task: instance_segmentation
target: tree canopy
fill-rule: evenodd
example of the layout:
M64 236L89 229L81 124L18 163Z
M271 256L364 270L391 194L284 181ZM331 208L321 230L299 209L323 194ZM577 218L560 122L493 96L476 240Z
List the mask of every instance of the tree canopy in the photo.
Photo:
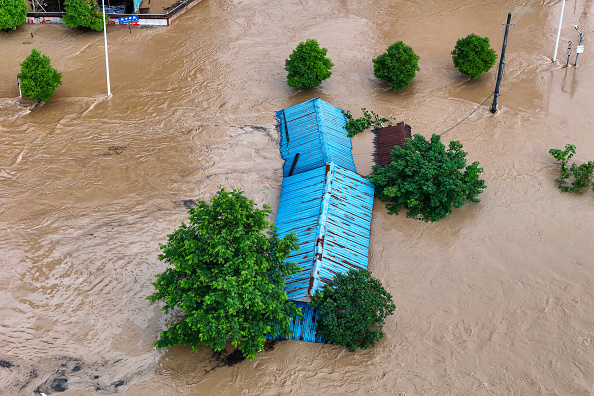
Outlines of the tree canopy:
M471 34L466 37L458 40L454 49L451 53L454 65L460 72L472 78L476 78L485 72L489 71L495 63L497 59L497 54L489 45L489 38Z
M254 202L244 197L242 191L235 190L229 192L222 189L208 202L200 201L189 210L189 225L184 224L168 237L167 245L161 245L162 253L159 258L171 266L158 276L153 284L157 291L148 298L151 303L164 301L163 311L181 310L184 318L174 323L169 321L167 330L163 331L155 346L161 348L184 344L195 350L202 344L209 346L215 351L222 351L228 338L247 358L252 359L262 347L266 335L290 335L290 316L302 315L294 303L288 300L284 290L285 282L283 277L300 271L297 264L285 262L290 252L299 248L296 236L290 233L281 240L266 219L271 213L270 207L266 205L261 209L256 208Z
M0 30L8 30L10 29L15 30L19 26L26 22L27 6L24 0L0 0Z
M358 348L363 349L373 345L383 337L382 327L385 322L385 318L393 313L395 308L391 295L384 289L379 280L372 277L370 271L349 269L348 275L338 274L320 290L312 296L310 305L319 311L316 333L328 342L346 346L351 352Z
M79 27L88 28L92 30L99 31L103 30L103 13L99 8L96 0L65 0L65 10L66 14L63 16L63 20L66 25L73 28ZM109 20L106 14L106 23Z
M377 79L383 80L389 83L395 92L409 85L412 80L420 69L418 65L419 56L414 53L413 49L409 46L405 45L402 41L399 41L388 47L387 52L373 59L374 70L374 74Z
M327 49L321 48L316 40L309 39L305 42L301 42L285 62L285 69L288 73L287 78L287 82L289 86L303 90L313 88L319 85L324 80L331 76L331 68L334 66L330 59L326 57Z
M436 221L451 213L452 207L461 208L467 201L474 202L481 202L476 197L486 188L485 181L479 178L483 170L477 161L466 167L466 158L467 153L462 150L462 144L458 141L451 141L447 150L441 141L439 135L433 134L429 142L421 135L415 134L412 139L407 139L403 149L397 146L391 151L392 161L383 167L379 166L373 166L373 173L370 177L370 181L376 186L375 193L383 201L389 202L386 205L390 214L396 214L403 206L408 210L407 217L420 219L426 221Z
M40 53L37 49L32 49L32 52L21 65L21 73L17 74L21 82L21 90L23 95L30 99L42 101L48 101L53 95L58 86L62 84L61 79L62 75L51 66L49 57Z

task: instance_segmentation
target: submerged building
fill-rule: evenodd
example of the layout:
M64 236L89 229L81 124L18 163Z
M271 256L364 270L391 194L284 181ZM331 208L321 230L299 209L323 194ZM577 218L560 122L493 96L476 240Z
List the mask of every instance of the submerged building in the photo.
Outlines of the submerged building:
M295 233L299 239L300 249L289 256L286 261L297 263L303 271L286 278L286 291L289 298L294 301L304 314L303 318L294 318L292 325L293 335L288 337L276 337L313 342L324 342L314 333L317 314L308 304L312 295L333 279L336 274L345 274L350 269L366 269L368 264L369 237L374 193L373 185L357 173L351 152L352 144L345 129L346 119L341 110L317 98L277 112L280 123L281 140L280 145L281 155L285 161L283 168L284 176L276 222L281 237L288 233Z

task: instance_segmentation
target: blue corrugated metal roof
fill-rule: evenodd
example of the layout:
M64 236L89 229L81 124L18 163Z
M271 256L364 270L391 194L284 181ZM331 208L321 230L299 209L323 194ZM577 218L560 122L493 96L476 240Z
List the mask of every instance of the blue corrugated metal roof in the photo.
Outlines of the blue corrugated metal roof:
M309 306L309 304L302 302L295 302L298 308L300 308L303 315L301 318L292 318L290 325L290 327L293 333L291 336L287 337L280 335L275 338L266 335L267 339L281 340L285 339L292 340L297 340L311 342L324 343L326 342L316 334L316 324L318 317L317 312Z
M351 139L347 137L347 131L343 128L346 124L346 118L341 110L317 98L315 98L283 110L277 111L277 117L280 121L280 134L281 138L280 145L281 156L285 161L283 172L284 177L288 177L296 155L300 154L292 175L294 175L321 167L330 162L355 172L356 170L351 151L352 147Z
M369 237L374 191L373 185L356 173L330 162L325 166L293 176L284 178L276 221L280 236L292 232L298 236L301 249L288 257L287 261L295 262L303 269L300 273L287 277L286 292L290 300L308 299L314 292L332 279L336 273L347 273L349 268L361 269L367 268L368 260Z

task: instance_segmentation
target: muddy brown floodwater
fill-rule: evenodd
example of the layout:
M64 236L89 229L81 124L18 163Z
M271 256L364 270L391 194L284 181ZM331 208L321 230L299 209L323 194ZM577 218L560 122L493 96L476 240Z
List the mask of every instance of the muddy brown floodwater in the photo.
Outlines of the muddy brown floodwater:
M511 30L498 114L492 115L485 106L443 138L462 142L470 160L479 160L488 186L479 204L468 204L433 225L389 214L377 199L373 213L369 267L394 297L398 311L386 321L385 336L374 348L349 354L343 347L285 341L255 358L230 367L221 366L206 347L195 353L184 347L158 351L151 346L168 319L146 300L154 276L166 267L157 260L158 246L186 217L185 199L209 199L219 186L241 188L258 203L278 204L282 174L274 112L316 96L359 115L361 106L412 125L413 132L426 136L446 130L482 102L494 88L496 68L471 82L455 71L449 54L457 39L471 33L490 37L492 46L500 53L506 16L520 2L452 0L436 2L396 1L239 1L203 0L168 28L136 30L108 27L112 98L104 101L106 91L102 33L83 33L57 25L31 25L0 34L0 395L31 395L35 390L61 394L194 395L374 394L379 395L594 395L594 192L581 195L561 194L554 183L559 167L547 151L571 143L577 145L576 163L594 159L594 58L591 46L593 2L584 0L566 3L558 63L551 62L561 1L531 1ZM335 64L332 77L312 91L298 92L285 85L284 61L297 44L308 38L317 38ZM50 56L64 81L49 102L31 112L31 103L19 100L15 74L33 47ZM371 59L400 39L420 54L420 71L409 87L396 94L374 78ZM371 172L371 133L353 138L359 174ZM578 67L562 68L568 39L577 44L576 24L587 33Z

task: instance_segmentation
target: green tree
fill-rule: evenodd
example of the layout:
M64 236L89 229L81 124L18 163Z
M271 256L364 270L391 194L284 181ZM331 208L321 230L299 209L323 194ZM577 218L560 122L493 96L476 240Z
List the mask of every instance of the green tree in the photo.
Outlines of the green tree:
M409 46L405 45L402 41L398 42L388 47L387 52L373 59L374 70L374 74L377 79L383 80L389 83L395 92L409 85L412 80L420 69L418 65L419 56L414 53L413 49Z
M151 303L163 300L165 313L178 308L183 314L183 319L174 323L169 321L167 330L162 332L160 338L154 345L159 348L170 347L182 344L189 345L194 351L201 343L221 352L229 338L239 348L245 357L252 359L262 347L266 335L291 335L289 324L292 316L302 315L295 304L286 298L284 276L299 272L298 264L284 262L291 252L299 248L296 236L290 233L280 240L274 228L265 220L271 213L270 207L266 205L261 209L256 208L254 202L244 197L242 191L221 189L209 202L200 201L189 210L189 225L184 224L168 237L168 244L160 246L163 252L159 257L170 265L153 284L157 291L148 298Z
M328 342L346 346L351 352L358 348L363 349L373 345L383 337L382 327L386 317L394 312L395 308L391 295L384 289L379 280L372 277L370 271L349 269L348 275L338 274L327 284L312 296L310 305L319 311L316 333Z
M65 0L65 11L66 13L63 18L65 25L71 27L79 27L88 28L92 30L99 31L103 30L103 13L99 8L96 0ZM106 24L109 19L106 14Z
M10 29L15 30L19 26L26 22L27 6L24 0L0 0L0 30L8 30Z
M362 132L366 129L373 127L374 129L383 128L386 122L390 127L393 123L388 119L381 117L373 111L369 112L365 108L361 108L363 113L363 117L358 118L354 118L350 111L342 111L348 121L344 127L344 129L348 132L347 137L352 137Z
M420 219L426 221L437 221L452 212L452 206L458 208L464 205L466 200L473 202L481 202L476 197L486 188L485 181L479 178L483 170L477 161L466 167L466 152L462 151L462 144L458 141L451 141L447 150L441 141L439 135L433 134L429 142L421 135L415 134L412 139L407 139L403 149L397 146L391 151L392 161L384 167L374 166L370 181L376 186L375 193L380 199L387 202L386 206L391 214L397 214L403 205L408 210L407 217Z
M21 65L21 73L17 74L21 82L21 90L23 95L30 99L41 101L48 101L53 95L58 86L62 84L61 79L62 75L51 66L49 57L40 53L37 49L32 49L32 52Z
M571 192L582 193L589 187L591 186L594 191L594 182L592 181L594 173L594 161L590 161L579 165L572 163L568 169L567 163L576 152L576 149L574 145L567 144L565 150L555 149L550 149L549 152L556 160L561 162L560 177L555 181L562 192Z
M287 78L287 82L289 86L303 90L313 88L319 85L324 80L331 76L331 69L334 65L329 58L326 57L327 49L321 48L316 40L312 39L307 39L305 43L301 42L285 62L285 69L288 73Z
M471 34L466 37L458 40L454 49L451 53L454 65L460 72L472 78L476 78L484 72L490 70L497 60L496 52L489 46L489 38Z

